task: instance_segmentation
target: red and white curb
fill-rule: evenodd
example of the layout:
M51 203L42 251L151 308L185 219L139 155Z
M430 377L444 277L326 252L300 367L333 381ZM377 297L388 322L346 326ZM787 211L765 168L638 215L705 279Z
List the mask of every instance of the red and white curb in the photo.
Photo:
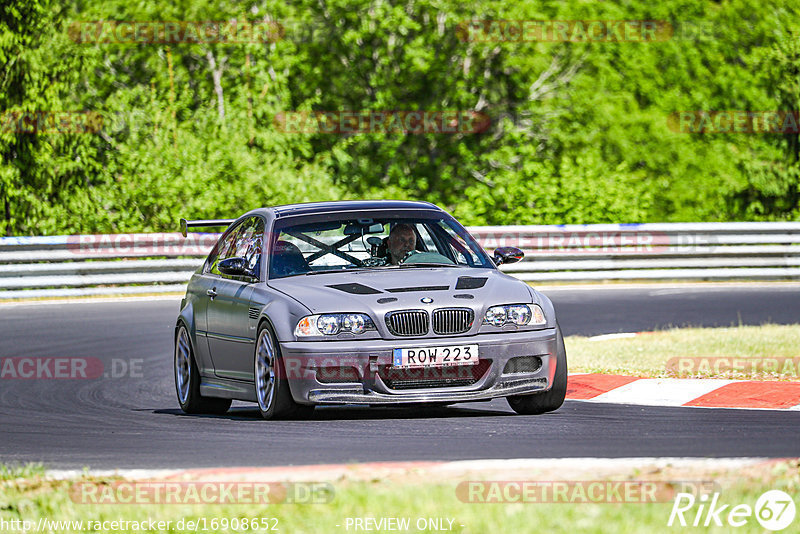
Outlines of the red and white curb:
M714 379L641 378L629 376L597 374L570 374L568 381L567 399L591 402L659 406L669 406L788 410L800 411L800 382L762 381L749 381Z

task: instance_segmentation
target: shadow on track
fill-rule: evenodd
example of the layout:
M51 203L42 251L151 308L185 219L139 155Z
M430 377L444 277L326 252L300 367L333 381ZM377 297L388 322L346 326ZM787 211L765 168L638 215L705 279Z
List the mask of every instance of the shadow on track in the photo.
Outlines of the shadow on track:
M393 407L340 406L332 407L316 407L313 415L304 419L293 419L297 421L318 421L377 420L398 419L404 420L419 419L445 419L452 418L514 416L513 412L487 408L444 406L422 407L418 406L401 408ZM145 410L157 414L164 414L205 419L224 419L244 421L253 420L262 420L258 410L245 406L234 406L224 415L186 414L179 409L167 409Z

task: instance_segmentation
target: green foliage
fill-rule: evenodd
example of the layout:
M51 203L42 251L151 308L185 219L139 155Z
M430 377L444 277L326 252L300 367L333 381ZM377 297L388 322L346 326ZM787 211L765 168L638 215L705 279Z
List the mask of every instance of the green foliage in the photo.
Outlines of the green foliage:
M51 232L60 229L58 206L95 185L87 177L97 169L90 138L84 135L42 135L14 132L12 116L26 112L75 110L73 90L78 86L85 67L80 56L69 54L71 47L66 35L53 30L63 16L63 9L49 0L28 0L0 5L0 110L3 114L3 126L0 130L0 152L2 159L0 170L0 234Z
M22 465L14 465L0 464L0 481L5 481L23 478L31 478L45 474L45 469L42 463L30 463Z
M755 9L747 0L667 0L663 2L523 2L432 0L299 0L290 4L269 0L219 2L184 0L172 3L118 0L13 0L0 7L0 112L67 111L97 111L104 119L99 133L26 133L0 127L0 235L174 230L177 217L230 217L257 206L343 198L411 198L436 202L468 224L501 224L800 219L800 138L795 134L687 134L671 130L667 117L678 110L800 110L800 6L792 0L766 0ZM492 119L487 129L477 133L287 133L275 125L279 113L298 111L476 111ZM220 43L76 43L73 23L83 21L231 21L280 22L284 37L274 42ZM464 23L479 20L604 20L667 20L675 30L671 38L656 42L481 42L468 39Z

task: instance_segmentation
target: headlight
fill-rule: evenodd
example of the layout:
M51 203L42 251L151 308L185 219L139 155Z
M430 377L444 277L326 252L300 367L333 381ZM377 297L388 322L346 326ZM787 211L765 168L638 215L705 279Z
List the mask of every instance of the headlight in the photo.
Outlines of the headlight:
M343 316L342 317L342 328L346 331L348 331L354 334L359 334L364 332L367 328L367 324L372 322L368 316L361 314L348 314Z
M337 315L323 315L317 318L316 324L318 331L325 335L334 335L339 333L341 320Z
M507 319L507 314L506 307L502 306L495 306L490 308L486 311L485 318L485 322L492 325L500 327L506 323Z
M306 316L299 321L295 329L295 337L330 336L336 335L343 332L355 334L360 334L367 331L375 329L374 323L368 315L355 313L347 313L343 314L327 314Z
M531 325L543 325L547 323L542 310L539 305L533 304L529 305L525 304L515 304L513 305L493 306L486 310L484 319L484 323L498 327L502 327L506 324L514 324L518 326Z

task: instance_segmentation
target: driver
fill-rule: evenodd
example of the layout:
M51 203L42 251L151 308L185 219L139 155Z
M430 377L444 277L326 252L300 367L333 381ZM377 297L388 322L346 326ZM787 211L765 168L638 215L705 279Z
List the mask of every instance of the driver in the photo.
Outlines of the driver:
M408 253L416 249L416 234L412 226L405 223L401 223L394 226L390 232L387 242L388 255L389 263L393 265L399 265Z

